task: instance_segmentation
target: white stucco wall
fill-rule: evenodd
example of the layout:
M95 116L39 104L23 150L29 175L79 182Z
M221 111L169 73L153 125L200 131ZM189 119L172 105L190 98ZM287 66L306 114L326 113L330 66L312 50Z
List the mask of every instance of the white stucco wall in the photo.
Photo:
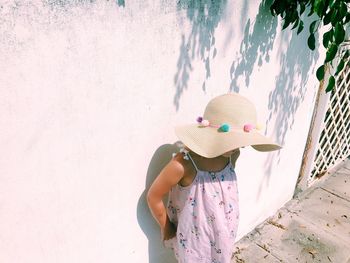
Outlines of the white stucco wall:
M159 231L148 210L145 200L145 190L171 156L176 138L173 132L173 125L194 122L197 116L201 115L207 102L214 96L234 90L250 98L257 106L259 119L265 126L264 133L285 146L281 151L270 153L255 152L251 147L243 149L237 163L241 216L239 237L247 233L292 197L301 162L318 83L314 75L315 64L319 59L319 52L310 52L306 45L307 31L297 36L288 29L282 34L280 24L259 1L230 1L218 0L214 6L203 0L203 12L198 6L188 7L190 0L172 1L63 1L1 1L0 13L0 254L1 262L140 262L163 263L175 262L170 252L163 249L159 239Z

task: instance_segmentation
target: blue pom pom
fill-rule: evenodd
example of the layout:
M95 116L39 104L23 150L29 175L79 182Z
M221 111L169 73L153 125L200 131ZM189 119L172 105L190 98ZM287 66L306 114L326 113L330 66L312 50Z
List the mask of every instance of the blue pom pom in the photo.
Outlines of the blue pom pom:
M219 129L219 130L223 132L227 132L230 131L230 125L226 123L225 123L221 125Z

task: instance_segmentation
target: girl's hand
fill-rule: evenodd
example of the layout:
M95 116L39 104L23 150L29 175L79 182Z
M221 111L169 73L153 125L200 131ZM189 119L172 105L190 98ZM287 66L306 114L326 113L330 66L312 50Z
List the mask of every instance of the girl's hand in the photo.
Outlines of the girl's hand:
M167 220L167 222L164 228L162 229L161 230L161 237L162 241L171 239L172 238L176 236L176 230L177 230L175 225L171 222Z

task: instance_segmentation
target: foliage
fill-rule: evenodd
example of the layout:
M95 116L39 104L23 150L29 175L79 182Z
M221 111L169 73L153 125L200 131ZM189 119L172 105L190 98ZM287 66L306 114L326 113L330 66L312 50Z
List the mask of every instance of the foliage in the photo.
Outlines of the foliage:
M347 43L345 35L346 35L346 28L350 21L349 5L350 0L274 0L270 8L272 15L279 16L284 20L283 29L285 29L291 25L293 30L297 30L298 35L304 28L304 23L302 19L303 14L306 10L309 16L315 14L317 18L309 25L309 35L307 43L309 48L313 50L315 49L316 35L321 26L325 26L328 27L325 33L323 34L322 43L326 50L326 57L324 63L317 69L316 74L319 81L324 80L326 64L329 63L333 68L333 62L338 61L335 72L331 74L328 83L326 90L328 92L334 88L335 82L335 76L339 74L348 62L349 58L349 51L340 47ZM337 57L337 53L339 57L339 61Z

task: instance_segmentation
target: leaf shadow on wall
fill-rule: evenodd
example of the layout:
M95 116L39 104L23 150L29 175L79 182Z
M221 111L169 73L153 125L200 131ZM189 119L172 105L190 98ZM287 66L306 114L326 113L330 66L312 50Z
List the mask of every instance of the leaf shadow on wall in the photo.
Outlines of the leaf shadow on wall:
M95 0L48 0L47 3L49 6L54 7L71 7L78 4L87 4L95 2L98 2ZM125 0L115 0L115 3L120 7L125 7Z
M283 32L281 45L288 45L286 52L280 54L280 71L276 78L276 87L270 92L269 97L268 108L270 113L265 125L266 129L265 133L267 133L270 123L274 125L275 129L274 133L277 140L281 145L284 145L288 131L292 130L295 120L295 116L299 108L304 101L307 89L307 84L309 77L314 75L314 67L319 57L318 47L320 43L316 43L316 49L312 52L307 46L308 31L306 30L298 35L294 30L292 33ZM272 171L273 158L274 159L278 158L278 163L280 160L280 150L276 153L274 152L270 153L265 163L266 170L266 174L270 175ZM305 21L306 28L308 28L313 19L310 18ZM267 186L269 182L268 180L264 182ZM315 39L318 39L317 34Z
M268 105L269 115L265 125L265 135L267 134L269 125L273 125L276 129L272 133L276 142L283 146L288 131L292 129L295 119L295 115L299 107L304 100L306 91L306 85L314 64L318 60L319 54L317 50L318 42L315 51L311 51L307 46L307 39L308 35L306 29L298 35L288 27L282 34L281 37L279 50L281 50L278 55L279 59L280 71L271 73L276 75L276 86L270 91ZM249 19L245 27L244 37L241 44L239 57L233 62L230 70L231 80L230 91L238 92L242 89L238 85L239 77L244 77L246 88L249 88L250 78L256 66L260 67L265 63L270 62L270 53L274 47L278 22L277 18L272 16L269 9L272 0L261 2L253 27ZM268 154L265 164L265 176L259 187L257 198L259 200L263 187L268 187L273 166L274 160L280 161L280 154L281 150ZM309 18L305 21L305 28L308 28L308 24L314 19ZM285 52L282 47L288 47Z
M205 75L202 87L203 92L206 92L205 82L211 75L210 61L215 58L217 51L215 47L215 40L214 33L222 17L224 11L227 4L227 0L218 0L214 1L210 0L179 0L177 3L177 11L186 10L186 15L192 25L192 29L188 36L183 33L180 48L180 54L177 63L177 71L174 77L174 83L176 90L173 102L177 111L179 108L180 100L183 93L188 87L188 83L190 76L190 74L193 69L191 62L198 57L202 61L205 68Z
M249 87L250 79L256 63L258 60L258 67L262 66L263 62L269 62L270 58L270 51L272 50L276 36L278 21L276 17L273 17L269 9L272 1L264 1L260 4L258 13L255 19L255 22L251 22L248 18L244 31L244 37L240 46L240 53L237 59L233 61L230 71L231 81L230 90L239 93L240 88L237 82L241 76L244 77L246 87Z
M160 239L160 230L158 225L152 215L148 207L146 198L148 190L150 186L153 182L160 172L165 166L172 158L173 153L179 152L179 149L176 143L172 144L166 144L159 147L153 155L147 171L145 189L140 197L138 201L137 210L137 217L138 223L140 227L146 236L148 240L149 263L175 263L177 262L171 250L164 247ZM164 200L165 205L168 200Z
M89 4L96 1L93 0L49 0L45 3L52 7L56 8L60 7L69 8L67 7L71 8L76 5L83 4Z

